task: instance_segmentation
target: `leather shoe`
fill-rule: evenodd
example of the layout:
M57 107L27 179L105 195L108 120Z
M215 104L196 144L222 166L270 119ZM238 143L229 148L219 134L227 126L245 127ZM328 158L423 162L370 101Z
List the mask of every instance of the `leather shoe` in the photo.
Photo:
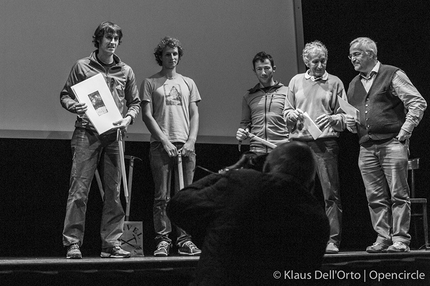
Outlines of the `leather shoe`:
M366 252L371 253L382 253L387 252L387 250L389 246L385 244L376 242L366 248Z

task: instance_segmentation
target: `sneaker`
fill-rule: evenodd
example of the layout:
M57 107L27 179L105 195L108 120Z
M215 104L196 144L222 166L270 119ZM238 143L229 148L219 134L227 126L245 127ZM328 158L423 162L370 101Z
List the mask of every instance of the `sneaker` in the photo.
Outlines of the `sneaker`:
M392 253L401 252L409 252L410 250L409 246L402 242L394 242L393 245L389 246L387 249L387 251Z
M189 256L195 255L199 255L201 254L201 250L191 241L186 241L179 247L178 252L179 254L184 255L191 255Z
M331 242L327 244L326 249L326 253L329 254L337 254L339 252L339 248L338 247L335 243Z
M81 253L79 244L75 243L68 246L66 258L69 259L82 259L82 255Z
M122 249L120 246L114 246L116 247L104 248L103 248L101 253L100 256L102 258L129 258L131 255L131 253Z
M157 248L154 252L154 256L168 256L170 251L171 245L169 242L165 241L161 241L157 246Z
M376 242L366 248L366 252L371 253L380 253L387 252L388 245L381 243Z

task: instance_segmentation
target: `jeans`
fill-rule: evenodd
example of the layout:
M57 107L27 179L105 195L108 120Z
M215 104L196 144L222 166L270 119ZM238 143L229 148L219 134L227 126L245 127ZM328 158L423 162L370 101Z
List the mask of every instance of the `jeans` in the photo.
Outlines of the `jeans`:
M407 179L408 175L408 145L400 142L395 138L387 142L379 144L374 144L364 147L360 145L360 151L358 163L364 183L372 225L378 236L376 242L388 245L395 242L402 242L408 245L410 241L409 229L410 225L411 213L409 195L409 188Z
M172 225L166 213L166 207L171 198L179 189L179 182L177 164L177 157L169 157L163 146L160 142L152 142L150 145L150 164L155 186L153 212L154 227L156 235L155 239L157 243L164 241L171 243L169 235L172 231ZM182 156L182 162L184 186L187 186L191 184L193 180L196 163L196 155L194 153L189 156ZM191 239L190 235L180 228L175 226L177 237L176 245L180 245L184 242ZM174 143L178 150L183 147L183 143ZM172 193L172 175L174 172L174 189Z
M314 141L310 141L306 142L311 149L317 166L317 171L323 194L326 214L329 220L330 228L330 237L328 242L331 242L339 246L341 241L342 225L342 208L340 194L340 188L338 168L338 159L339 147L336 139L326 138L328 139L318 139Z
M99 135L95 132L81 128L76 128L73 134L71 144L73 156L73 161L70 178L70 182L63 233L63 245L66 246L76 243L82 245L84 236L85 224L85 217L87 206L88 196L95 171L98 165L104 190L104 197L100 233L103 248L118 246L120 245L119 239L123 233L124 213L120 198L120 181L121 177L119 161L119 150L115 132L107 135Z

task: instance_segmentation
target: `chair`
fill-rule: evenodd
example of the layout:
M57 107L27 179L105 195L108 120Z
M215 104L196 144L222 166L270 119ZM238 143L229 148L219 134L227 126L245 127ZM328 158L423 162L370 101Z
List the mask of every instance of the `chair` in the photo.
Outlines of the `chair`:
M424 244L426 250L430 249L430 246L428 242L428 230L427 207L427 198L415 198L415 170L419 169L419 158L408 159L408 169L411 173L410 182L410 198L411 206L416 205L421 205L422 209L421 211L412 211L411 217L422 217L424 233L424 238L425 246ZM417 226L418 225L414 224L415 231L415 235L417 238Z

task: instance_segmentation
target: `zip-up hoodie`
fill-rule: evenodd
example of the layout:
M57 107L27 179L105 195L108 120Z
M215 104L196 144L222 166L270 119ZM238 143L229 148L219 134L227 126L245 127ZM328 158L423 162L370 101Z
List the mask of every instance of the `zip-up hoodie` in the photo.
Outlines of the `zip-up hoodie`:
M130 66L122 62L118 56L114 55L114 60L115 64L109 67L105 67L100 64L96 57L97 49L88 57L78 60L72 68L68 78L60 94L60 100L62 107L73 113L76 113L74 106L78 100L70 87L97 74L101 73L104 77L110 90L115 102L119 109L120 113L124 116L128 115L132 117L132 123L140 110L140 101L134 73ZM77 128L85 128L91 130L96 131L94 127L86 115L78 116L74 126Z
M256 136L275 144L284 141L288 140L288 133L283 115L288 88L281 83L277 82L274 86L264 88L259 84L248 90L248 92L243 96L242 105L242 116L240 124L240 127L245 129L250 126L250 132ZM268 153L273 149L255 140L251 139L250 144L250 150L254 152Z

